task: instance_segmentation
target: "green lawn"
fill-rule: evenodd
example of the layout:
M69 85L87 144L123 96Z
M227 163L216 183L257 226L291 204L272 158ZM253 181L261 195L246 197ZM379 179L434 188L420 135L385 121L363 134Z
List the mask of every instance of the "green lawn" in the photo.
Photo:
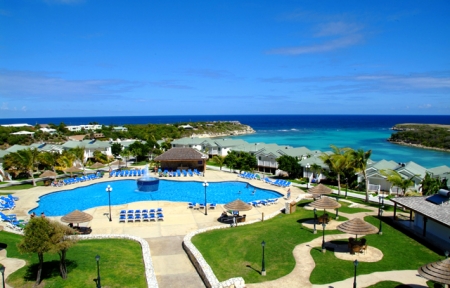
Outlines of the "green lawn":
M383 235L374 234L365 236L370 249L371 247L375 247L382 251L384 256L381 261L370 263L364 262L360 262L357 269L357 274L369 274L376 271L407 270L415 270L427 263L436 261L443 258L436 253L408 236L397 230L388 223L383 222ZM319 252L320 249L312 249L311 254L315 260L316 266L311 274L310 279L311 283L318 284L322 284L331 283L352 277L354 272L352 262L338 259L331 250L326 253ZM379 226L379 219L369 215L365 220L377 227ZM334 273L329 273L326 271L334 271ZM344 239L340 242L346 242Z
M219 280L223 281L233 277L243 277L247 283L254 283L277 279L287 274L293 270L295 263L292 252L295 246L301 243L310 241L319 236L312 233L312 230L306 228L301 225L301 222L308 219L313 219L313 211L302 209L297 206L297 211L292 214L281 214L271 219L266 221L244 226L240 226L230 229L223 229L211 231L197 235L192 240L193 244L199 249L213 270ZM262 252L261 243L264 239L266 243L265 251L267 277L260 277ZM325 232L335 234L340 232L336 230ZM345 217L340 217L339 221L346 221Z
M44 254L44 260L43 283L42 287L95 287L95 283L93 279L97 278L97 269L95 256L100 254L100 270L102 287L147 287L141 249L140 244L134 241L118 239L106 239L102 240L86 240L80 241L72 248L67 252L68 279L64 280L59 276L59 258L57 254ZM36 271L38 259L36 254L20 254L17 249L16 244L20 242L22 236L2 231L0 234L0 245L7 245L7 255L11 258L19 258L27 261L27 265L8 277L7 283L14 287L33 287L36 275Z
M411 286L402 284L403 283L392 281L383 281L367 287L368 288L411 288Z
M15 185L7 187L0 188L0 191L18 190L29 189L35 187L32 183L28 183L30 184L23 184ZM42 181L38 181L37 183L36 181L36 186L44 186L44 182Z
M303 221L313 218L313 211L302 209L307 201L303 201L297 205L297 211L292 214L281 214L269 220L235 228L215 230L200 234L193 237L192 242L200 251L220 281L226 280L233 277L243 277L247 283L255 283L277 279L288 274L293 270L295 263L292 252L296 245L310 241L320 236L320 233L313 235L311 230L300 225ZM400 269L415 269L427 263L439 260L441 256L408 236L397 230L387 223L383 222L383 235L366 235L368 245L380 249L384 254L383 260L375 263L361 263L358 267L358 274L366 274L378 271L386 271ZM343 280L353 276L353 262L336 259L333 252L322 253L319 246L310 251L317 264L311 275L310 281L315 284L323 284ZM266 241L265 254L267 276L260 277L262 253L261 241ZM378 227L379 219L369 215L365 220ZM342 232L335 230L326 232L326 234L337 234ZM340 217L339 221L345 221L344 217Z
M359 208L357 207L353 208L349 207L352 203L345 202L341 201L338 202L342 205L341 206L339 209L339 212L347 213L354 214L352 213L367 212L372 212L372 210L367 209L363 208Z

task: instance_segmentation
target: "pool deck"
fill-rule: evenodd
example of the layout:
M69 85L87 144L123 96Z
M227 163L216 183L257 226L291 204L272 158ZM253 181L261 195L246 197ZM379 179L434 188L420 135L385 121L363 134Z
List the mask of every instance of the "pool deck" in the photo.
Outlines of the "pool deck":
M111 206L112 221L110 222L108 216L104 214L109 212L108 205L84 210L94 217L90 222L79 224L83 226L91 227L93 234L126 234L144 238L150 245L152 259L159 287L204 287L204 285L183 249L181 244L184 236L188 233L203 228L222 225L229 226L229 224L223 224L217 221L224 209L222 205L217 205L216 210L208 209L208 215L204 215L204 210L189 209L186 202L152 201L142 201L121 205ZM106 174L103 178L61 187L47 187L41 186L25 190L10 191L21 200L16 201L16 207L12 212L20 219L29 220L28 211L36 207L40 196L50 193L80 187L91 184L128 179L136 179L140 177L108 177ZM248 182L255 187L272 190L286 195L288 188L283 188L268 184L258 180L251 180L240 178L237 174L221 171L207 170L204 177L196 176L163 178L176 181L197 181L202 182L239 181ZM151 208L162 208L164 212L164 221L128 223L119 223L119 216L120 210L135 209L149 209ZM284 208L286 200L280 199L277 204L259 207L254 207L249 211L245 211L247 221L262 219L262 214L267 215ZM292 200L304 192L296 187L290 187ZM61 217L46 217L59 221ZM105 203L108 195L105 191Z

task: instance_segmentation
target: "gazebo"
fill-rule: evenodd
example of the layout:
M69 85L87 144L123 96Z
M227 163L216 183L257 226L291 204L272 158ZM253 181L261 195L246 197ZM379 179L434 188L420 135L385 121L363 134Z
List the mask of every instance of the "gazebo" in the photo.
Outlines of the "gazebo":
M163 170L166 169L174 171L179 170L197 169L201 171L205 172L206 168L206 160L208 159L208 155L204 154L197 150L193 148L183 147L175 147L170 149L164 153L156 157L154 160L160 162L160 166Z
M330 188L322 184L320 184L316 186L309 189L308 192L309 193L315 195L328 195L333 193L333 190ZM319 197L313 196L314 198L318 198Z

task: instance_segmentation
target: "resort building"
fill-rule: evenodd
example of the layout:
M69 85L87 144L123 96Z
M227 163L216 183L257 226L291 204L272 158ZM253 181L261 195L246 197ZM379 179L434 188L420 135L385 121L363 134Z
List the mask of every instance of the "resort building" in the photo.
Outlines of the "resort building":
M411 197L400 197L392 198L391 201L394 202L394 219L400 224L412 229L415 233L441 248L448 249L450 242L449 234L450 236L450 191L442 189L436 194L431 196ZM399 206L410 210L410 214L409 219L399 219L396 215L397 209Z
M206 154L202 153L197 150L192 148L177 147L170 149L164 153L156 157L154 160L160 162L160 166L162 170L174 171L178 170L182 171L191 169L192 170L196 169L197 170L204 173L206 169L206 161L208 157Z
M88 158L92 158L94 157L94 153L95 151L99 151L103 154L107 155L108 156L112 156L111 149L111 145L109 142L96 140L83 140L81 141L69 141L65 142L62 146L65 150L68 150L74 148L81 147L85 149L83 162L86 162Z
M9 134L13 135L30 135L30 136L34 135L35 132L25 131L20 131L11 133Z
M120 126L116 126L118 127L113 127L112 130L114 132L128 132L128 128L126 127Z
M102 125L94 124L96 125L87 124L89 125L74 125L66 126L66 129L70 130L68 131L76 132L84 130L97 130L102 128Z
M38 129L45 133L53 134L57 132L57 130L52 128L43 127L43 128Z

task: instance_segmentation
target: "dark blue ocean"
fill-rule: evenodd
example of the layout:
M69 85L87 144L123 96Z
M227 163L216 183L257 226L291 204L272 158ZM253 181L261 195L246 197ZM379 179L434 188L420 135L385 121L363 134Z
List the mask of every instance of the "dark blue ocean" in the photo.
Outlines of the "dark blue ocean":
M383 159L399 162L413 161L428 168L444 165L450 166L450 153L409 147L392 144L386 141L393 132L390 128L399 123L411 123L450 124L450 116L378 115L194 115L190 116L129 116L107 117L89 117L0 119L0 124L27 123L32 125L64 122L67 125L87 124L92 121L107 125L140 124L153 123L157 124L166 123L177 123L205 121L218 121L235 120L250 126L256 130L256 134L235 137L253 143L259 142L272 143L297 147L304 146L312 150L328 151L330 143L340 147L350 147L356 149L372 150L372 159L376 161Z

